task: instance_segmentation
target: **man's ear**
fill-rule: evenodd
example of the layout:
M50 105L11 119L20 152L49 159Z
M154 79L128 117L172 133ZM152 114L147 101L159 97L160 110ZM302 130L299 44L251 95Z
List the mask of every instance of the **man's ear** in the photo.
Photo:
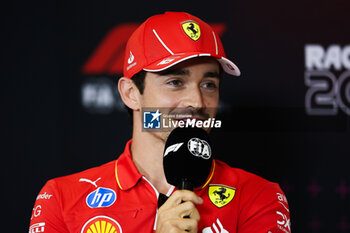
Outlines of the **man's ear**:
M135 85L131 79L125 77L121 77L118 82L118 90L122 99L122 100L126 106L133 110L139 110L139 97L140 93L138 89Z

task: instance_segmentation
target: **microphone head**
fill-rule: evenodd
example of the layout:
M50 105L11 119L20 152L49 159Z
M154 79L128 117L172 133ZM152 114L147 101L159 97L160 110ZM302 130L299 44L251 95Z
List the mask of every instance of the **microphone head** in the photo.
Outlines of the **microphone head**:
M191 189L199 187L205 184L210 172L212 164L212 152L209 139L207 132L199 128L175 128L170 134L166 142L165 146L163 162L165 174L168 183L178 187L185 181L189 187L185 189Z

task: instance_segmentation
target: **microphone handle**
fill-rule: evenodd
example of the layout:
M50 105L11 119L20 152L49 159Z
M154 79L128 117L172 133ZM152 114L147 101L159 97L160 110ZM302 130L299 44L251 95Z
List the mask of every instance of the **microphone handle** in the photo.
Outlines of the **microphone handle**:
M178 189L181 190L188 190L192 191L194 190L191 180L187 178L181 178L180 184L178 185Z
M194 188L193 187L191 180L187 178L182 178L179 186L178 187L179 190L188 190L193 191ZM190 216L185 216L182 218L190 218ZM182 203L185 201L180 202Z
M194 188L193 187L191 180L187 178L182 178L180 184L178 185L178 189L181 190L188 190L193 191ZM158 210L167 200L169 198L165 195L161 193L160 192L158 199ZM186 215L185 218L187 217L188 218Z

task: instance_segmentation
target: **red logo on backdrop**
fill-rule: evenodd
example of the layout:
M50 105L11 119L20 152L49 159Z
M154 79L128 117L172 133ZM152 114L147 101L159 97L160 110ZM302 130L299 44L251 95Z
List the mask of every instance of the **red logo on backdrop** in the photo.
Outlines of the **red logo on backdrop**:
M111 29L84 65L82 69L82 73L88 75L95 75L99 74L110 75L120 74L124 72L123 71L124 53L127 41L131 35L136 29L140 24L136 23L125 23L117 26ZM214 31L220 36L223 34L226 29L226 25L223 23L216 23L211 25Z

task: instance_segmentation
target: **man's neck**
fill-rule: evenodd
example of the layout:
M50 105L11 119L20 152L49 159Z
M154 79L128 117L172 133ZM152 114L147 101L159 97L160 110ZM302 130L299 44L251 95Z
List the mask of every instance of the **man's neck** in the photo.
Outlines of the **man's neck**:
M131 147L131 153L133 161L140 174L144 175L153 185L160 193L166 194L171 186L167 183L164 172L163 165L163 154L165 143L165 141L149 133L140 131L136 133L134 129L133 136L133 141Z

